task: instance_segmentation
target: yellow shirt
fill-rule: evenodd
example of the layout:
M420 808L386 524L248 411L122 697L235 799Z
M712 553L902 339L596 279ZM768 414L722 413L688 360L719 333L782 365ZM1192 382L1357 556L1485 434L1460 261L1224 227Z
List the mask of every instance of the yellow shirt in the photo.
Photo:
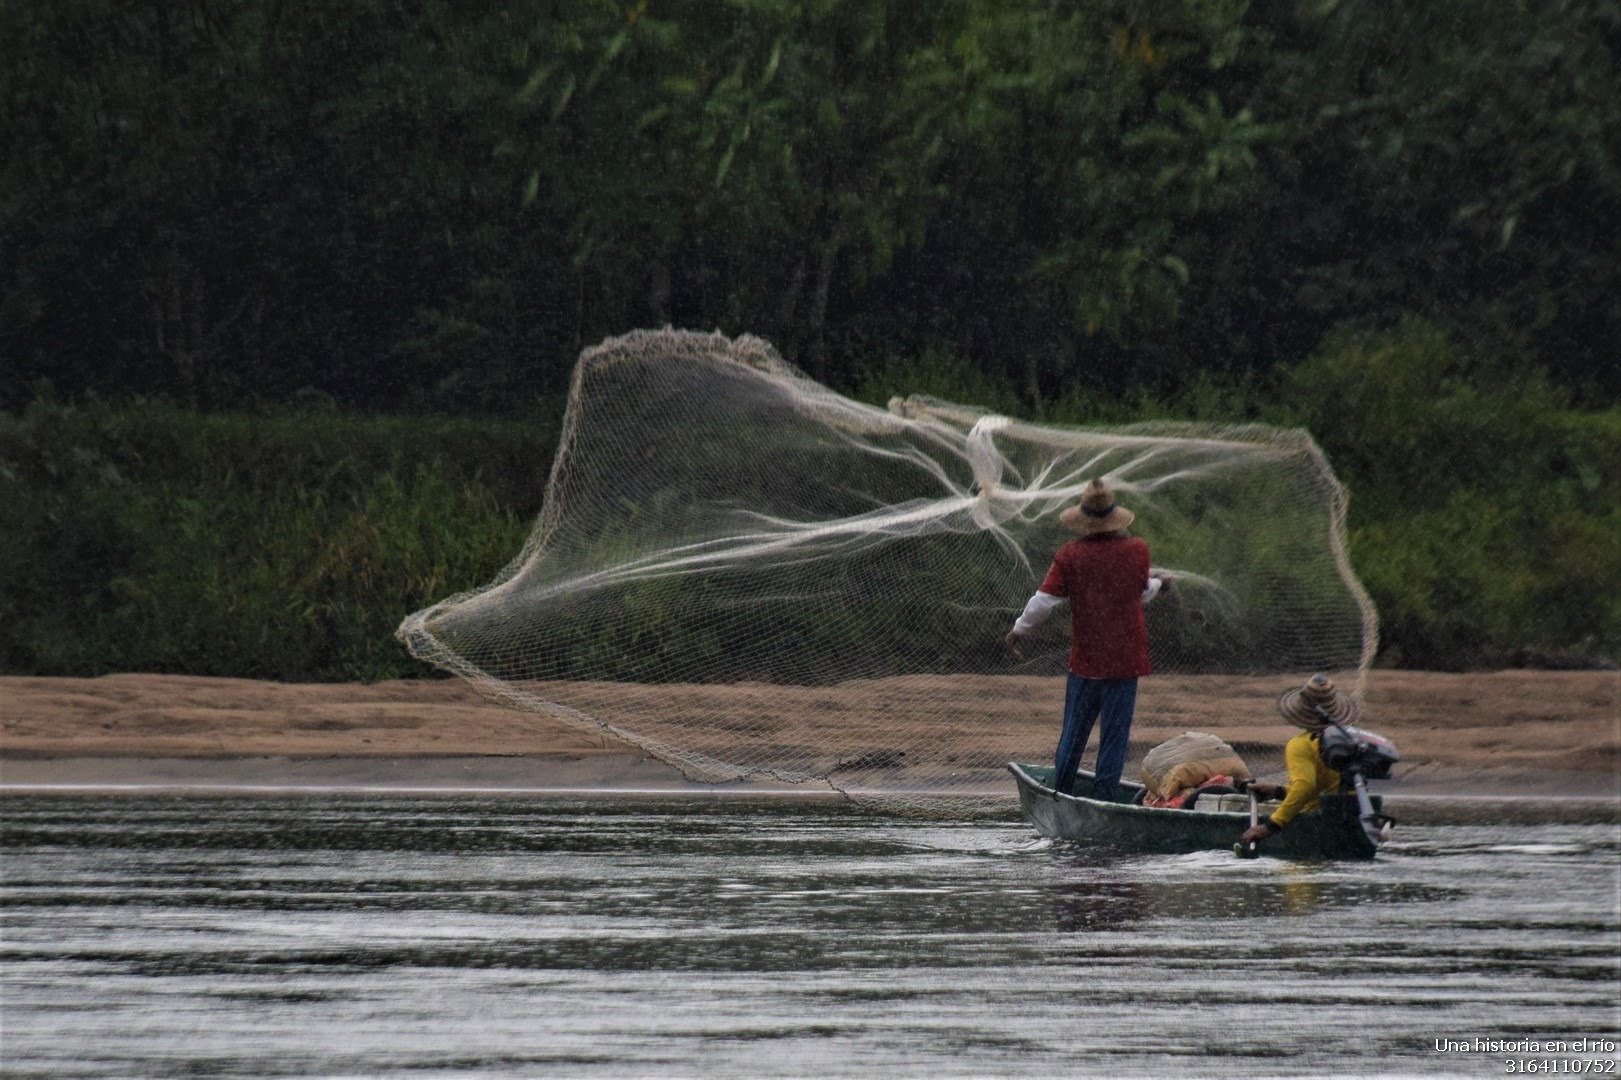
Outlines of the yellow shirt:
M1319 735L1304 731L1289 740L1283 749L1288 773L1287 792L1280 806L1270 816L1270 821L1281 829L1299 813L1318 810L1320 794L1338 791L1340 784L1340 774L1323 763L1319 750Z

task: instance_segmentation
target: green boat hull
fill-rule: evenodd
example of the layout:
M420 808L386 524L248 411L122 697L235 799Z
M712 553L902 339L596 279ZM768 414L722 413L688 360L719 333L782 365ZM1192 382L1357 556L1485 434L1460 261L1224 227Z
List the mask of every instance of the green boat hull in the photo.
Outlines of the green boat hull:
M1053 768L1011 762L1007 767L1016 780L1024 815L1042 836L1119 848L1133 852L1175 854L1212 850L1231 851L1249 825L1249 813L1145 807L1133 803L1142 785L1121 782L1114 802L1091 798L1093 775L1083 770L1077 777L1072 796L1052 789ZM1374 857L1379 847L1363 828L1354 794L1322 795L1319 810L1294 817L1287 829L1258 843L1257 855L1295 860L1368 860ZM1372 798L1376 811L1380 801L1377 796Z

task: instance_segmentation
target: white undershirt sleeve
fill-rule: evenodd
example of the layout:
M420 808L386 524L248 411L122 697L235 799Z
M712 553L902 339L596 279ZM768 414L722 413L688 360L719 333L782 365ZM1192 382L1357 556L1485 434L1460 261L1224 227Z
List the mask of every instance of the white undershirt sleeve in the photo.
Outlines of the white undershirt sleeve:
M1021 636L1026 635L1046 620L1054 608L1062 601L1061 597L1037 591L1031 597L1013 627L1013 632ZM1141 594L1143 603L1147 604L1158 595L1162 586L1162 581L1158 578L1150 578L1147 586Z
M1022 637L1046 620L1053 610L1061 601L1061 597L1037 591L1029 600L1013 627L1013 632Z

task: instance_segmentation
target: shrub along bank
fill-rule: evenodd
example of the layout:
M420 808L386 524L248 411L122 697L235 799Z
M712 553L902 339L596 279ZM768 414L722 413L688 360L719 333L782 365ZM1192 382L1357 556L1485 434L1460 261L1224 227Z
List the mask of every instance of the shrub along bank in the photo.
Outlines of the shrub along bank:
M1082 425L1164 419L1267 423L1310 430L1350 493L1349 536L1353 564L1381 614L1381 664L1421 669L1608 664L1621 658L1621 408L1574 408L1569 393L1533 368L1473 352L1431 322L1411 316L1388 330L1331 334L1309 358L1269 379L1195 377L1167 398L1107 399L1077 384L1039 412L1043 420ZM1012 408L1018 394L960 360L936 355L927 362L901 361L863 377L862 394L878 402L883 386Z
M37 403L20 416L0 414L0 496L9 522L0 535L0 668L8 673L56 675L146 671L301 680L367 680L423 674L391 637L403 613L489 579L520 549L538 505L556 435L551 424L306 413L205 415L167 407L69 407Z
M0 414L0 669L9 674L83 675L132 670L300 680L369 680L426 674L391 636L403 614L488 580L519 551L537 511L557 436L556 411L530 421L342 414L329 410L207 414L161 405L59 404L39 400L19 414ZM1043 408L1041 420L1081 424L1167 418L1261 421L1312 430L1351 493L1352 560L1382 614L1382 663L1418 668L1601 663L1621 656L1621 408L1578 411L1551 383L1474 359L1431 324L1411 320L1387 332L1334 339L1272 384L1197 381L1167 400L1105 401L1076 390ZM866 372L852 391L877 402L896 392L919 392L1017 410L1018 393L958 358L938 353Z

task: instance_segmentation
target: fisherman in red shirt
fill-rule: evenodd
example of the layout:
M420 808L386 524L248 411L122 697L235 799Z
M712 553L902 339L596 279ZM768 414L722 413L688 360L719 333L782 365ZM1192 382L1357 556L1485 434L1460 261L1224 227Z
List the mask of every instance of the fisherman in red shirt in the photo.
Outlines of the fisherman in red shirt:
M1101 720L1094 797L1112 801L1125 763L1139 677L1150 673L1143 606L1170 583L1162 577L1151 576L1148 544L1124 532L1135 514L1117 505L1106 482L1094 479L1084 487L1080 505L1061 512L1059 522L1081 535L1059 549L1041 586L1004 639L1009 652L1022 659L1022 640L1063 598L1070 601L1072 632L1063 730L1055 756L1055 790L1070 794L1082 754L1094 724Z

